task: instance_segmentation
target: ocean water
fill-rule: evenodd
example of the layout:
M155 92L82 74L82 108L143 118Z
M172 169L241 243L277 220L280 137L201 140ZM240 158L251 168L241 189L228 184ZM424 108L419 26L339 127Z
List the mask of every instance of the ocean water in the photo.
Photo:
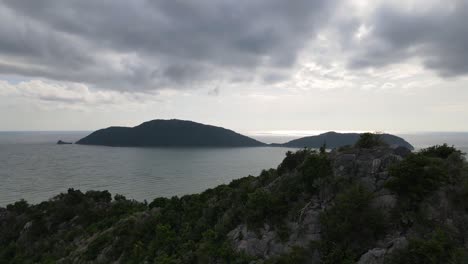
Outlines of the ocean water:
M14 133L0 132L0 207L23 198L31 203L37 203L48 199L70 188L85 190L108 190L113 194L118 193L140 201L153 199L160 196L167 197L200 192L204 190L235 179L250 175L258 175L262 169L276 168L283 158L287 148L265 147L237 148L149 148L113 147L70 145L56 145L56 140L75 141L89 133L83 132L28 132Z
M150 201L156 197L163 196L167 197L195 193L249 175L258 175L262 169L275 168L284 157L285 152L291 149L274 147L232 148L129 148L71 145L56 145L56 140L75 141L85 136L90 132L0 132L0 207L24 198L31 203L37 203L48 199L70 188L85 190L108 190L113 194L118 193L140 201L146 200ZM421 148L437 144L448 143L468 152L468 133L425 133L401 135L417 148ZM256 139L269 143L274 142L280 143L294 138L286 136L261 136Z

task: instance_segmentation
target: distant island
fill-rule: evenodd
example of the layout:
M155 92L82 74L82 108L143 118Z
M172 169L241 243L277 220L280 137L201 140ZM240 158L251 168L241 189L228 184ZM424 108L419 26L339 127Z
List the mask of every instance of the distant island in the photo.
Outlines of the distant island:
M271 144L274 146L290 147L299 148L307 147L312 148L319 148L325 144L327 148L331 148L330 149L342 147L348 145L354 145L359 139L361 134L357 133L346 133L329 132L318 135L305 137L293 140L283 144ZM410 150L414 150L414 147L412 145L402 138L394 135L388 134L380 134L382 141L392 147L396 147L400 146L408 148Z
M270 146L296 148L320 148L325 144L327 148L332 149L350 145L354 145L362 134L356 133L345 133L329 132L314 136L310 136L297 139L284 143L279 143L267 144L225 128L190 121L174 119L166 120L159 119L146 122L134 127L111 127L98 130L83 138L76 142L76 144L124 147L247 147ZM410 150L414 150L413 146L401 137L389 134L378 134L382 141L392 147L402 146ZM56 144L67 144L67 142L60 141Z
M63 140L58 140L57 144L59 145L63 145L74 144L70 142L61 141Z
M89 145L145 147L239 147L244 147L265 146L266 144L228 129L184 120L170 119L172 120L154 120L143 123L135 127L111 127L99 130L79 140L76 144Z

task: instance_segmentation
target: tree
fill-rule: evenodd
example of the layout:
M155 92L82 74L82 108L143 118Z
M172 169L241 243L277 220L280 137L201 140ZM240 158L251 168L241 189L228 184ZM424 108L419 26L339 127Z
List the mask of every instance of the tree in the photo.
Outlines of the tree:
M355 146L359 148L371 148L379 146L383 146L387 145L382 139L380 135L379 134L369 133L365 133L361 134L359 139L356 143Z

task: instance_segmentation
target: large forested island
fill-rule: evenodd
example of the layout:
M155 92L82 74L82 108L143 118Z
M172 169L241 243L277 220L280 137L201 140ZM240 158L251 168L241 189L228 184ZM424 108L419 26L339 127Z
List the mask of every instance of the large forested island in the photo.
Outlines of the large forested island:
M248 176L197 194L168 198L156 198L148 203L131 200L117 194L112 198L108 191L81 191L72 189L36 206L21 200L0 210L0 263L326 263L395 264L418 263L468 263L468 167L463 154L455 148L445 145L431 147L415 153L392 148L367 133L354 146L337 149L330 152L305 149L288 153L277 169L264 170L258 177Z
M135 127L111 127L96 131L84 138L79 140L76 144L91 145L118 146L149 147L241 147L262 146L266 144L224 128L202 124L190 121L172 119L170 120L154 120L143 123Z

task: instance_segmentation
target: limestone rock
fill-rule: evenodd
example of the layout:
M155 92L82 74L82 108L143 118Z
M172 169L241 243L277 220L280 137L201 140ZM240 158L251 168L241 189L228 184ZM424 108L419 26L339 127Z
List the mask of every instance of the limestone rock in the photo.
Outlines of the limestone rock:
M387 250L379 248L375 248L370 250L363 255L361 257L357 263L360 264L383 264L384 262L384 258Z

